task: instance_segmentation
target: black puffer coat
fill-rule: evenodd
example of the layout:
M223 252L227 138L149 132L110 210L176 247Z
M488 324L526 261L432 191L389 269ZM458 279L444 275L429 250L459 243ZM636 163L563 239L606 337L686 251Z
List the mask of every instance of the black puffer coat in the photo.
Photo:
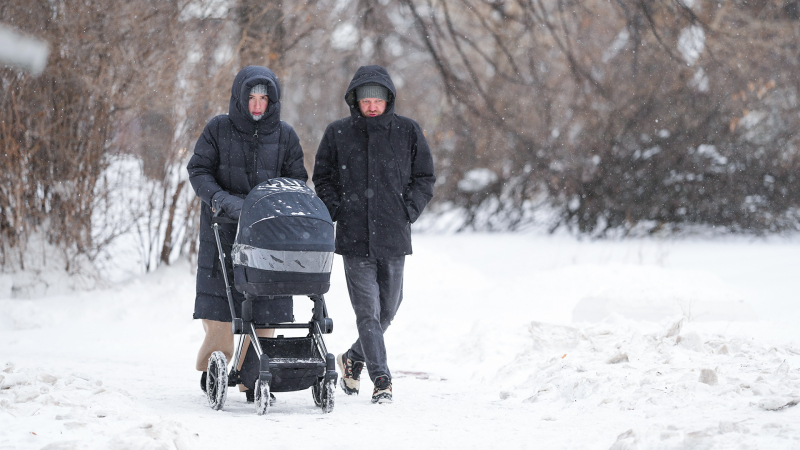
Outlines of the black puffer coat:
M223 277L220 268L216 243L210 220L212 216L211 202L214 195L221 191L243 198L259 183L275 177L287 177L305 181L308 177L303 161L303 154L298 137L292 127L280 120L280 86L276 75L269 69L257 66L249 66L240 71L233 82L228 114L215 117L208 124L198 140L187 168L193 188L202 201L195 310L194 317L222 321L231 321ZM248 108L250 88L258 84L268 85L269 106L259 121L253 119ZM271 302L269 309L254 313L257 320L291 321L291 298L285 301ZM233 282L230 254L236 231L236 225L220 225L220 236L226 256L226 267L231 286ZM237 304L243 300L242 294L232 290Z
M420 126L411 119L395 114L396 91L388 72L381 66L363 66L358 69L347 90L345 100L350 108L351 116L334 122L327 127L316 156L313 180L317 194L323 200L336 224L336 252L343 255L381 258L412 254L410 226L419 216L431 198L435 179L432 155ZM355 96L355 88L367 83L378 83L388 88L391 94L383 115L369 118L361 115Z

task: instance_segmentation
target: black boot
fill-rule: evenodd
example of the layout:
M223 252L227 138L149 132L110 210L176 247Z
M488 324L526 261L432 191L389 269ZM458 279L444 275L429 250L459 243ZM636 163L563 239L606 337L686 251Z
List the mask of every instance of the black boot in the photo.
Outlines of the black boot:
M250 390L245 390L246 398L247 403L254 403L255 399L254 391ZM270 406L274 405L276 401L276 399L274 395L270 392Z

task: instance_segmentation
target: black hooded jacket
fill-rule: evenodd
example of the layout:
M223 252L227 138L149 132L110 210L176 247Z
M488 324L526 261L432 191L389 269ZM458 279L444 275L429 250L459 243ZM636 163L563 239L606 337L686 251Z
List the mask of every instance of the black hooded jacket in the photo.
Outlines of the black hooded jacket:
M191 183L197 195L202 199L195 318L230 321L224 281L221 274L216 243L210 220L212 216L211 199L219 192L243 198L259 183L275 177L287 177L305 181L308 177L303 161L303 153L297 135L291 126L280 120L280 86L276 75L266 67L250 66L239 71L233 82L228 114L214 117L206 126L195 147L194 152L187 167ZM268 107L259 121L253 119L248 107L250 89L257 84L267 84ZM220 235L226 255L226 265L231 283L233 279L231 275L230 250L236 234L236 225L221 224ZM238 292L234 291L235 297L240 300Z
M381 258L412 254L410 226L419 216L431 198L435 179L432 155L420 126L411 119L395 114L395 87L387 71L382 66L360 66L347 89L345 100L350 108L351 116L331 123L327 128L317 151L313 179L317 194L327 206L336 226L336 252L343 255ZM368 83L377 83L388 88L390 95L384 113L376 117L363 117L356 102L355 88Z

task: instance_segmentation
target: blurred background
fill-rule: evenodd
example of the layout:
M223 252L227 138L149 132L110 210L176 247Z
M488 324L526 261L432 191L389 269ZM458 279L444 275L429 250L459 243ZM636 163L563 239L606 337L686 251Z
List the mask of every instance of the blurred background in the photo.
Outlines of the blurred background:
M419 121L433 150L438 177L434 199L415 230L460 231L560 230L594 238L698 233L766 235L796 231L800 222L800 135L800 0L685 0L302 0L291 2L244 0L5 0L0 7L0 24L10 33L43 43L49 52L43 70L7 58L0 68L0 266L5 274L50 266L89 278L116 258L134 259L145 273L196 254L199 201L189 185L185 165L204 126L213 116L227 112L232 77L245 65L264 65L277 72L282 84L282 118L299 133L309 171L326 124L349 114L342 95L358 66L375 63L387 67L398 89L397 112ZM1 45L9 48L20 43L8 38Z

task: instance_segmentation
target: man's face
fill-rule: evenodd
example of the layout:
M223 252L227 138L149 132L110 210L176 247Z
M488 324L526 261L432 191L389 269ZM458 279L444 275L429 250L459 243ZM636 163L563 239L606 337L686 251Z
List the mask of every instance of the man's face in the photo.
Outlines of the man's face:
M249 94L249 110L250 114L258 116L262 115L266 111L269 101L268 96L263 94Z
M363 116L368 117L374 117L382 115L384 113L386 106L386 101L381 99L373 98L365 98L358 101L359 108Z

